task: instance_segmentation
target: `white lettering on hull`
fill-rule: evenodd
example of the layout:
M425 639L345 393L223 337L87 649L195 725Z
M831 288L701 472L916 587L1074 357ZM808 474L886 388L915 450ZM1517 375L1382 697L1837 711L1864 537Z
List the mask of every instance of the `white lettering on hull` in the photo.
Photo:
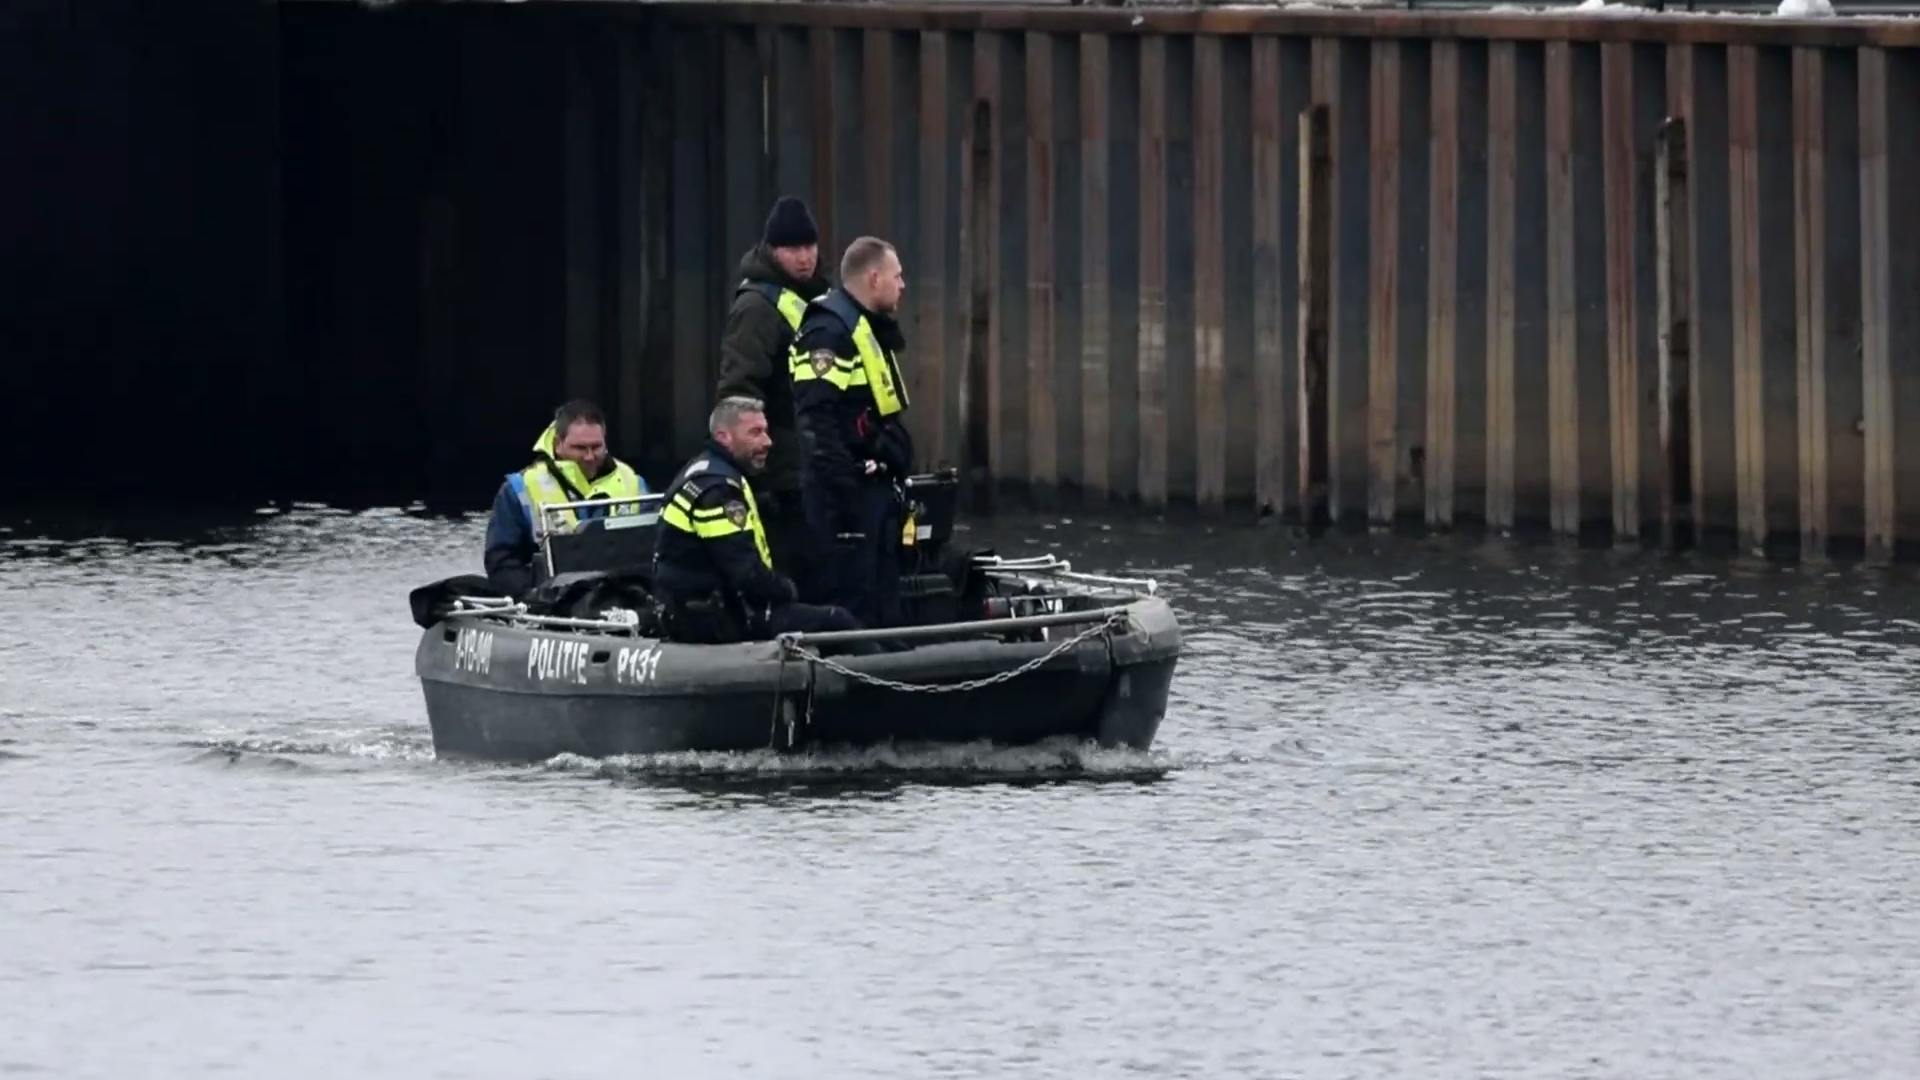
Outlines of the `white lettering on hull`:
M527 665L527 677L545 681L563 681L584 685L588 682L587 669L591 646L587 641L539 638L530 643Z
M621 649L616 664L616 682L625 685L642 685L655 680L662 651L658 645L643 647L629 647Z
M455 666L457 671L484 675L489 674L494 635L490 632L470 628L459 631L456 641Z

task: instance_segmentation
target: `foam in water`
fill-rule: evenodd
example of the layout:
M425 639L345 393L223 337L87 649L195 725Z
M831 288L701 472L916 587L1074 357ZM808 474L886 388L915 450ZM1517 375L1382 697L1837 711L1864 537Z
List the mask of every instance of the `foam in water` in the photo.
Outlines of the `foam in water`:
M387 761L431 761L436 759L431 742L417 737L387 732L347 736L338 741L314 741L264 738L241 738L198 740L189 744L217 754L276 756L335 756Z
M793 777L872 774L945 775L963 774L987 779L1029 777L1157 778L1172 770L1176 763L1164 752L1101 748L1095 743L1063 738L1022 746L1003 746L983 741L960 744L898 744L792 753L761 750L734 752L702 751L623 756L598 759L563 753L543 763L546 769L561 772L588 772L598 775L692 775Z

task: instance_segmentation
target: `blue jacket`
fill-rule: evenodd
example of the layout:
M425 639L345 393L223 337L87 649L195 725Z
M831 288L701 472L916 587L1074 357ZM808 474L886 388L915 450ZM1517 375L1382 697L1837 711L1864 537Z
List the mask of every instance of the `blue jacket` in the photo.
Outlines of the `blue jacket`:
M484 554L484 567L490 583L504 594L517 597L531 588L534 582L533 561L537 550L532 525L519 488L525 483L517 472L503 482L494 500L486 532Z
M483 565L491 586L507 595L517 597L531 589L539 578L534 565L538 550L530 507L535 503L527 491L525 469L506 476L494 499L485 538ZM536 466L545 458L552 433L550 428L536 444ZM582 520L600 516L604 511L582 510L579 515ZM615 468L626 468L615 459L609 458L610 468L601 474L606 476ZM643 479L634 476L641 494L650 490Z

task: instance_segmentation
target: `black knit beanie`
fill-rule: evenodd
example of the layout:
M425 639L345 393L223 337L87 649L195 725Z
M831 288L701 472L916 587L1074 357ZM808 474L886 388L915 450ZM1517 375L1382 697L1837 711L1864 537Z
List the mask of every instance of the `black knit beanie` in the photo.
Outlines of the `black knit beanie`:
M814 221L805 203L795 196L782 196L775 203L766 221L763 240L770 247L799 247L818 243L818 232Z

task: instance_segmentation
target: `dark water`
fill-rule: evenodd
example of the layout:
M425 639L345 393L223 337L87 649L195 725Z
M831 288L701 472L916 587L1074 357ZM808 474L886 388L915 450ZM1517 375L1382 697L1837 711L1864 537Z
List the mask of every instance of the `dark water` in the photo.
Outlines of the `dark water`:
M1301 544L1274 530L1191 531L1147 523L1006 519L985 529L1006 548L1054 546L1090 568L1154 573L1182 610L1190 644L1159 746L1150 754L962 748L787 761L759 754L476 768L434 762L415 680L405 590L476 563L481 523L310 509L193 534L13 524L0 546L0 1072L44 1075L902 1077L1911 1077L1920 1073L1920 591L1902 575L1859 569L1736 567L1635 555L1359 537Z

